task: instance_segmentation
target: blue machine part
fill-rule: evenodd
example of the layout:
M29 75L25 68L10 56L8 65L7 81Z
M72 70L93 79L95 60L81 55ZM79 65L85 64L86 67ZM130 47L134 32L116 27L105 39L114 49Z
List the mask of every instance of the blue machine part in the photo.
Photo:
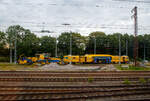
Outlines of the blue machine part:
M94 63L98 63L98 61L104 61L101 63L111 63L111 57L102 57L98 56L100 57L94 57Z
M45 62L46 64L46 60L37 60L37 62Z
M61 61L59 60L49 60L49 62L51 62L56 63Z
M26 59L28 58L24 57L20 60L24 61L25 60L28 62L26 63L32 64L33 63L31 59Z
M32 60L30 59L26 59L28 58L24 57L23 56L22 61L26 60L28 64L29 63L32 63Z
M28 59L26 59L28 63L32 63L32 60Z

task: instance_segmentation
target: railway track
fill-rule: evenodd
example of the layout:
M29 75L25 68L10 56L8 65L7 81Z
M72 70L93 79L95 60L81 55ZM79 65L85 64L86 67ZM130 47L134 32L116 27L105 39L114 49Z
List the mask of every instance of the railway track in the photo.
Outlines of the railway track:
M109 76L150 76L150 73L0 73L0 77L5 76L3 77L10 76L14 76L12 77L17 76L15 77L22 76L29 76L27 77L31 76L30 77L34 76L47 77L69 77L67 76L74 77L82 77L93 76L97 77L95 76L106 76L104 77Z
M39 86L21 86L23 87L17 86L14 87L10 86L3 86L3 88L0 88L0 94L4 94L7 93L11 94L13 91L13 94L17 92L17 93L20 92L36 93L43 92L48 92L52 93L61 92L59 93L65 92L63 93L68 92L84 92L97 91L101 92L99 91L105 92L123 90L150 90L150 86L146 85L131 85L129 86L123 85L121 86L102 86L104 87L96 86L87 86L89 87L85 86L45 86L47 87Z
M2 91L4 90L0 89L0 100L11 100L9 101L18 100L62 100L60 101L67 100L76 100L91 99L95 98L103 100L108 99L107 97L109 97L110 100L111 101L110 97L116 100L121 98L122 97L126 97L127 100L127 97L132 95L133 96L138 95L143 97L147 95L150 95L150 87L143 87L142 84L139 88L139 86L135 87L126 86L122 88L123 87L112 87L98 88L96 87L98 86L94 87L98 89L94 89L93 90L94 86L91 87L93 88L85 87L87 89L82 89L82 86L80 89L77 85L77 89L74 85L74 89L70 90L70 88L69 86L67 87L66 85L65 89L60 89L58 86L58 88L52 87L54 89L48 88L50 89L37 88L33 87L35 88L28 87L31 88L27 90L27 87L26 90L15 88L13 90L9 88L10 89L9 93L6 91ZM41 89L40 91L38 90ZM57 89L59 88L59 90ZM68 87L69 89L67 89Z
M27 101L58 101L90 101L94 99L94 101L118 101L123 100L121 101L128 100L150 100L150 82L146 82L150 80L150 72L148 71L124 71L126 72L118 71L109 72L104 71L100 71L96 72L97 71L81 72L76 71L70 72L60 72L38 71L3 71L5 72L0 71L0 101L14 101L18 100ZM147 81L145 82L147 83L123 84L122 82L127 79L127 80L132 81L139 81L140 77ZM101 82L102 83L105 82L102 86ZM28 84L25 86L26 82ZM48 85L50 84L55 84L53 85Z
M92 71L0 71L0 73L127 73L125 74L130 73L150 73L150 71L94 71L90 70Z
M9 77L11 78L6 77L2 78L0 76L0 81L3 82L1 81L5 82L3 81L9 82L13 82L11 81L16 82L88 82L92 81L90 82L97 81L102 81L100 82L105 81L123 81L125 80L136 81L140 80L140 77L75 77L74 78L70 77L64 77L66 78L62 77L57 77L53 78L55 77L43 78L35 77L37 78L31 77L32 78L26 77ZM141 77L142 78L148 81L150 78L150 77Z
M138 76L142 77L140 76L145 77L149 77L150 75L150 71L123 71L125 72L121 71L111 71L113 72L107 71L109 72L105 71L92 71L94 72L90 71L84 72L75 71L67 72L69 71L62 72L58 72L54 71L56 72L46 71L3 71L5 72L0 71L0 77L16 77L14 76L19 77L42 77L40 78L45 77L43 78L52 77L107 77L105 76L110 77L132 77L130 76L135 77L140 77Z

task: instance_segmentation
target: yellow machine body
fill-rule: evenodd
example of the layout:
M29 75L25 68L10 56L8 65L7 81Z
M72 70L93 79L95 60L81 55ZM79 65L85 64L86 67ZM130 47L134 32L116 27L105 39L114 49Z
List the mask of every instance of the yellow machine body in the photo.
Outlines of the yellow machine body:
M111 63L119 63L119 56L115 56L107 54L87 54L83 56L77 56L79 55L73 56L69 56L71 55L66 56L65 55L63 59L64 63L68 64L69 62L76 63L82 63L80 64L85 63L94 63L94 58L97 57L109 57L111 59ZM120 58L121 63L128 63L129 61L129 57L127 56L121 56L121 60ZM99 63L101 63L100 61Z
M64 56L63 60L66 64L71 62L74 63L79 63L80 62L79 59L80 59L79 56L73 56L67 55L69 56Z
M119 59L119 56L112 56L112 58L111 62L114 63L119 63L119 61L122 63L128 63L129 61L129 57L127 56L121 56Z

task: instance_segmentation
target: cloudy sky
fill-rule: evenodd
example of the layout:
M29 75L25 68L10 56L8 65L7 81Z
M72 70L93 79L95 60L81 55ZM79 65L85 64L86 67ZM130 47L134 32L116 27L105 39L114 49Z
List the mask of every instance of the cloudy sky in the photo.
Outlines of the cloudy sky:
M109 34L116 32L127 33L131 34L134 32L133 29L133 19L131 19L132 14L131 11L136 5L138 8L138 14L139 34L141 34L150 33L150 1L148 0L0 0L0 30L4 31L7 27L11 25L15 25L19 24L25 28L29 29L34 32L39 36L46 35L50 35L50 33L38 33L35 31L39 31L43 29L46 30L54 31L56 33L51 33L51 35L57 35L65 31L72 31L79 32L83 35L87 35L91 32L96 31L101 31L105 32ZM61 24L67 23L71 25L65 26Z

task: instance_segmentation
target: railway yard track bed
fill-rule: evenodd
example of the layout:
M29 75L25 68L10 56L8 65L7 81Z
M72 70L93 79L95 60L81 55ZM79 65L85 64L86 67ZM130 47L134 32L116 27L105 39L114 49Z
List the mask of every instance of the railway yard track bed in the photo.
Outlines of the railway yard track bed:
M38 71L24 71L26 72L18 71L6 71L4 72L0 71L0 100L3 101L14 101L18 100L23 101L56 101L84 101L82 100L91 101L116 101L137 100L137 101L144 100L150 100L150 72L146 71L139 71L135 72L131 71L121 72L100 71L96 72L97 71L83 72L76 71L70 72L60 72ZM125 85L125 79L127 83Z

